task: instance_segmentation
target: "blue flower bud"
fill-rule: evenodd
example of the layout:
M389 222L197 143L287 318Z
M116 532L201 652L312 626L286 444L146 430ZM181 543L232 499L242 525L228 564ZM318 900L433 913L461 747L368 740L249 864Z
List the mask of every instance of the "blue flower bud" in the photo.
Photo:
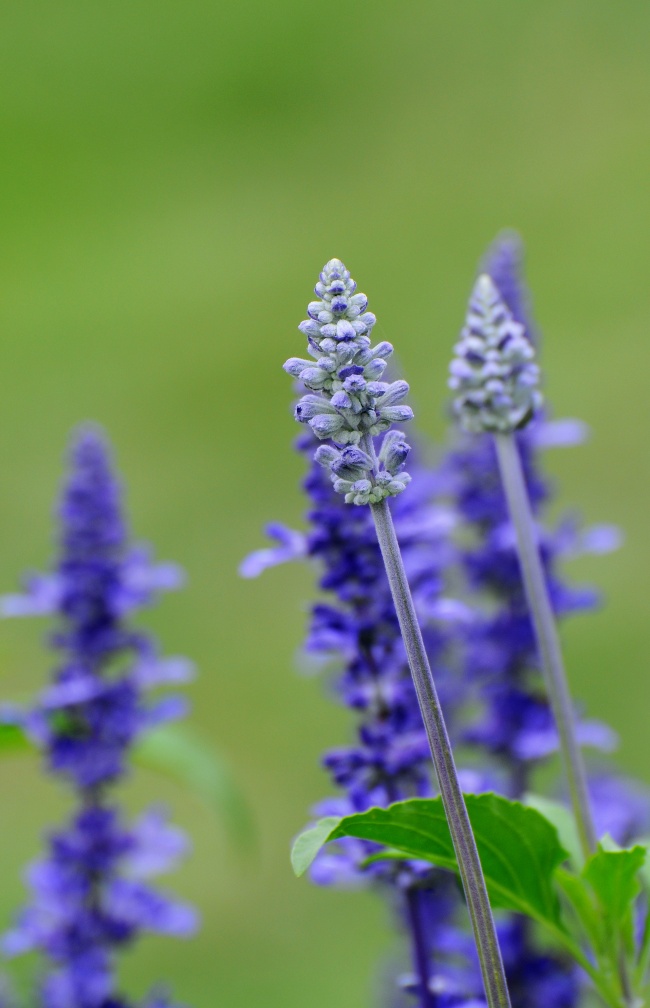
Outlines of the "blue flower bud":
M357 447L346 447L331 464L331 471L337 476L346 479L354 481L364 477L373 467L373 461L367 454Z
M322 389L328 380L328 374L320 368L311 366L301 371L299 376L304 385L310 388L317 390Z
M369 380L374 380L380 378L387 366L387 361L381 358L376 358L368 362L364 369L364 375Z
M465 327L455 348L455 356L450 365L449 387L455 391L454 410L466 429L475 432L487 431L509 433L526 424L541 404L540 377L533 346L528 339L523 325L515 321L489 275L482 275L478 279L471 296Z
M398 380L390 384L386 390L379 399L377 404L379 407L392 406L402 401L407 395L409 391L409 386L407 382L402 380Z
M300 422L305 422L317 415L327 412L335 414L335 410L331 406L328 400L320 396L310 395L306 395L299 400L294 409L295 418Z
M336 338L343 341L353 340L356 335L355 329L351 323L348 320L342 319L336 323Z
M386 341L382 341L372 349L371 354L372 358L379 357L388 358L394 351L393 345Z
M309 425L319 439L323 439L333 437L338 434L342 427L344 422L340 416L329 414L318 414L308 421Z
M340 369L339 370L339 377L344 380L353 375L363 375L364 371L363 367L356 364L352 365L349 365Z
M376 321L376 316L371 312L366 312L359 317L356 321L364 326L364 330L362 331L368 332L375 325Z
M387 433L384 437L379 455L379 460L390 474L395 475L404 464L411 450L409 445L407 444L401 431L393 430Z
M301 332L308 337L316 337L320 336L321 328L322 328L317 322L310 319L307 319L300 323L298 327Z
M390 406L385 408L381 408L377 411L382 420L399 423L408 421L413 419L413 410L408 406L404 405L402 406Z
M311 367L313 362L299 358L294 357L287 360L283 365L283 369L288 373L294 377L299 377L300 373L307 367Z
M344 382L344 389L349 392L358 392L363 391L366 387L366 381L362 375L355 374L346 378Z
M331 445L320 445L317 449L314 455L314 459L322 466L329 469L332 465L339 457L341 453Z

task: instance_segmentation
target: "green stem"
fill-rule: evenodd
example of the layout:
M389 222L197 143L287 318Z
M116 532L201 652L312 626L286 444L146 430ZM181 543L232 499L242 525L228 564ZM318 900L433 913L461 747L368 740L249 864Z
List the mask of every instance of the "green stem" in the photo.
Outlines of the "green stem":
M560 746L572 804L583 855L587 859L597 849L597 839L588 794L585 768L575 730L575 721L557 628L539 552L536 530L516 440L513 434L495 434L495 442L498 462L511 519L515 528L519 558L527 601L534 627L544 678L560 740ZM615 959L624 996L624 1004L634 1003L626 957L616 954Z
M547 921L540 922L555 939L572 957L575 961L588 975L605 1003L611 1008L627 1008L627 1003L622 999L617 990L599 968L591 963L579 946L562 928L555 928L549 925Z
M459 782L450 743L416 613L400 550L387 501L370 505L410 667L432 755L444 808L455 850L471 920L489 1008L510 1008L510 1000L494 922L478 852ZM366 436L363 443L364 450L374 458L374 451L370 437Z
M536 531L516 441L513 434L495 434L495 442L499 466L511 519L515 528L519 557L526 596L534 627L544 677L560 740L560 745L573 808L583 853L586 858L596 850L597 841L588 796L584 764L576 736L574 717L555 619L551 605L538 547Z

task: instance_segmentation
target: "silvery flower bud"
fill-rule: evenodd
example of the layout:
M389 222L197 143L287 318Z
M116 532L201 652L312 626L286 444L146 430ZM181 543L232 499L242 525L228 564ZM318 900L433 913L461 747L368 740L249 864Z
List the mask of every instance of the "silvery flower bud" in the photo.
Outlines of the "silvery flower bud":
M283 368L315 393L303 396L295 408L296 420L308 423L317 438L325 441L330 439L339 447L321 446L317 453L317 461L330 471L335 490L346 495L346 500L356 504L376 503L403 490L410 478L401 469L409 450L401 434L385 442L379 462L359 448L359 443L389 430L393 422L412 419L412 409L401 404L410 389L405 381L385 382L381 380L394 347L385 340L373 348L369 334L376 317L367 310L367 296L356 292L356 284L341 261L333 258L324 268L314 290L319 300L310 302L307 309L308 318L298 326L308 339L308 352L315 359L290 358Z
M379 455L379 460L390 474L395 475L405 463L411 449L405 440L403 433L397 430L391 430L384 437Z
M344 422L343 418L337 414L318 414L308 421L310 427L319 439L333 438L335 441L342 430Z
M409 391L409 386L407 382L402 380L398 380L390 384L381 395L377 402L377 406L382 408L389 406L393 406L401 402L407 395Z
M455 392L454 411L466 429L473 432L509 433L526 424L542 403L539 387L540 376L533 347L525 335L524 327L514 320L490 277L482 274L478 279L471 296L466 322L450 366L449 387Z

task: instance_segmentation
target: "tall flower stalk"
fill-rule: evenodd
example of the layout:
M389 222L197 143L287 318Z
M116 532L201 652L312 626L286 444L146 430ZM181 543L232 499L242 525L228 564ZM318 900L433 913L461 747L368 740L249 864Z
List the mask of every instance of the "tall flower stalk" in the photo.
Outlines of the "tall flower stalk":
M490 432L493 436L503 485L516 535L521 571L537 641L542 669L558 731L566 776L583 852L586 857L596 849L596 836L588 794L586 774L576 732L574 715L554 616L539 551L538 539L514 432L527 425L540 406L539 373L533 345L527 338L523 325L515 321L490 276L483 273L477 280L471 298L466 322L451 365L450 387L455 391L454 410L466 430L475 433Z
M325 266L315 290L319 299L308 306L309 318L299 326L308 339L308 351L315 360L291 358L284 368L311 390L296 406L296 419L308 423L318 440L335 442L320 446L315 458L329 471L336 492L344 494L347 504L370 506L428 739L468 905L489 1008L505 1008L510 1002L494 923L478 853L461 790L447 731L386 498L402 493L411 478L402 470L410 449L401 433L390 429L393 423L412 419L412 410L402 403L409 390L406 381L381 382L392 347L386 342L372 348L369 333L376 319L367 309L367 297L356 293L356 285L340 260L333 259ZM378 455L373 438L384 433Z
M67 823L49 836L47 853L29 868L28 881L33 897L2 942L7 956L38 950L49 964L40 985L39 1002L45 1008L129 1008L134 1002L119 991L115 968L116 953L130 945L143 930L186 937L196 929L195 911L152 889L146 880L168 869L188 846L183 835L167 823L165 814L155 807L133 823L126 823L112 796L113 787L128 771L129 751L139 736L154 725L184 713L184 702L176 696L147 700L149 688L182 682L192 673L185 659L161 659L152 638L130 626L126 616L151 602L158 591L178 587L181 572L171 564L153 564L146 549L130 546L121 511L120 488L112 472L108 446L99 432L84 429L76 437L59 510L60 531L57 562L53 572L28 578L25 594L6 596L1 605L5 616L55 614L59 623L49 642L60 657L50 682L31 711L16 715L44 754L50 772L72 789L77 807ZM170 1003L164 991L155 990L143 1001L143 1008L159 1008Z

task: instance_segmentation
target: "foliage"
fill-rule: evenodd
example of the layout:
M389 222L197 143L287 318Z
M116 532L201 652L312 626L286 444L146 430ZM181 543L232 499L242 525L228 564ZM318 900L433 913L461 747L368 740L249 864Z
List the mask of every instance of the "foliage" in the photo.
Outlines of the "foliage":
M642 1004L648 943L648 909L637 900L643 889L648 849L643 843L623 850L605 839L582 867L563 846L552 818L561 822L563 834L570 836L572 850L575 827L567 811L547 800L535 799L537 809L495 794L465 795L465 799L493 906L524 914L541 926L552 940L560 944L591 977L605 1002L613 1008L623 1008L627 1004ZM304 873L324 844L349 836L378 845L370 859L417 858L457 872L456 860L440 798L407 800L352 816L324 818L297 837L292 850L292 863L297 876ZM647 918L640 942L635 933L635 917L642 912ZM550 817L544 816L538 807L545 805Z

